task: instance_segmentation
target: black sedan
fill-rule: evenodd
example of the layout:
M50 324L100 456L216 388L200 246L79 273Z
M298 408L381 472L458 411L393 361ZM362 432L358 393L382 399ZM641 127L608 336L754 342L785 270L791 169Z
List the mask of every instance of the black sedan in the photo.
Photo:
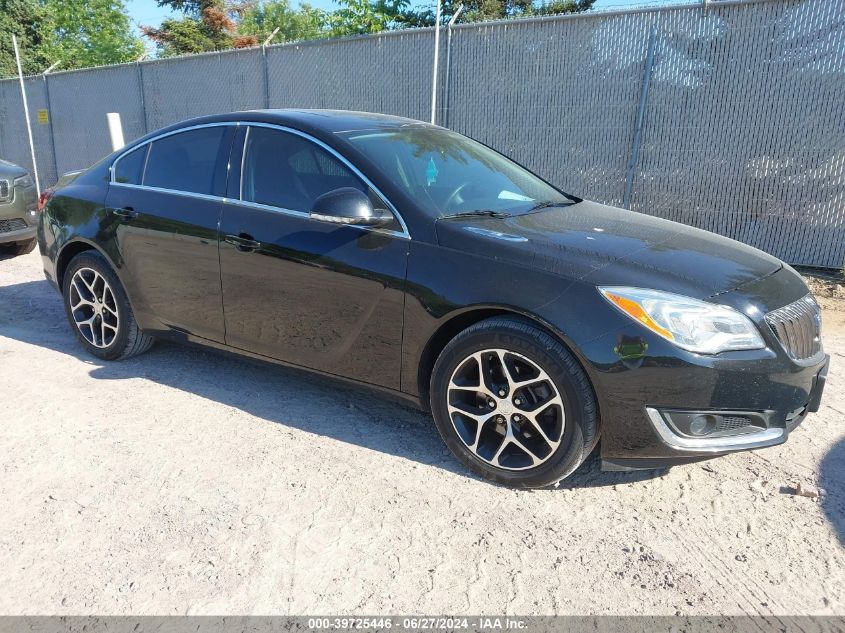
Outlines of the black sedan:
M52 194L37 231L46 277L60 290L72 330L85 348L100 359L120 359L145 351L156 338L198 343L324 373L398 395L431 412L443 440L465 465L487 478L519 487L546 486L571 474L599 442L605 469L653 468L782 443L807 414L818 409L828 364L820 339L820 309L799 275L778 259L724 237L668 221L591 202L563 192L489 147L446 129L396 117L347 111L246 111L194 119L147 135L87 170Z

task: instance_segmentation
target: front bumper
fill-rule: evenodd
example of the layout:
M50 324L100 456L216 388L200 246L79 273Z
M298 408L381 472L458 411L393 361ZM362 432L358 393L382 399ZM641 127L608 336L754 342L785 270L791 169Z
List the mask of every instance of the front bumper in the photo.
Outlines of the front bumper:
M663 413L653 407L647 407L646 412L649 419L663 444L679 452L721 454L736 450L747 450L775 445L784 442L787 433L785 428L776 426L763 428L753 432L715 437L694 437L682 434L673 429L667 421ZM735 414L744 412L726 412ZM717 413L723 416L723 411Z
M641 415L628 415L625 423L620 424L618 405L610 404L603 409L602 458L605 470L625 470L662 467L698 461L734 452L764 448L784 443L792 431L803 422L807 415L819 409L829 365L829 356L825 355L820 362L799 373L800 377L809 375L804 388L796 384L769 384L765 390L754 393L746 391L745 403L753 406L740 409L720 406L688 408L644 406ZM671 424L672 415L679 412L694 416L745 416L754 420L758 427L749 427L741 433L697 437L681 433ZM758 379L737 381L736 392L741 392L745 387L758 389L763 385ZM712 406L720 402L737 402L736 398L724 397L719 393L717 398L709 400ZM764 408L764 402L772 403L775 408Z
M36 189L32 187L14 187L12 200L0 204L0 221L15 221L22 222L25 226L11 230L0 230L0 244L25 241L36 237L36 233L38 218Z
M4 232L0 232L0 244L10 243L14 242L25 241L36 237L36 226L27 226L27 227L19 230Z
M606 469L620 470L661 467L700 460L737 451L756 449L783 443L808 414L818 410L824 388L829 359L822 351L808 360L796 361L791 358L762 320L762 314L806 294L806 287L797 275L786 270L751 288L744 288L742 297L721 296L722 302L741 309L741 300L759 306L761 319L758 323L767 345L765 349L731 352L708 356L685 352L635 323L604 335L586 344L587 368L597 393L601 420L601 456ZM749 425L737 431L728 428L711 436L701 436L675 423L680 418L688 422L698 416L715 420L721 417L745 418ZM775 284L774 297L765 297L762 289L767 284Z

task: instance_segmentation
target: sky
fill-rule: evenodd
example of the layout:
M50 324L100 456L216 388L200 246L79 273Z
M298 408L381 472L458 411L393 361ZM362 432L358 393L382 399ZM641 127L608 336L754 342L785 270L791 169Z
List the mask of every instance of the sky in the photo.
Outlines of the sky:
M163 19L169 17L178 17L179 13L158 7L155 0L123 0L136 31L139 25L158 26ZM639 0L597 0L594 6L596 8L608 8L633 4L637 4ZM330 10L338 6L331 0L309 0L311 5L320 8ZM420 2L414 4L434 4L430 0ZM292 4L297 5L297 1L293 0Z

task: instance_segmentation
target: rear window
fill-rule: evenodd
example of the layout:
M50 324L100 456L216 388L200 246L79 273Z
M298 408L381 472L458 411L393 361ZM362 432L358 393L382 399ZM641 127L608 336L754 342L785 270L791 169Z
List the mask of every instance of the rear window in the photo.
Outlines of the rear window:
M221 195L225 194L225 170L217 170L222 142L227 130L223 125L190 130L162 138L151 143L143 178L143 185L148 186L200 194Z
M135 184L141 184L143 174L143 170L149 147L149 144L144 146L126 154L115 163L115 181L120 183Z

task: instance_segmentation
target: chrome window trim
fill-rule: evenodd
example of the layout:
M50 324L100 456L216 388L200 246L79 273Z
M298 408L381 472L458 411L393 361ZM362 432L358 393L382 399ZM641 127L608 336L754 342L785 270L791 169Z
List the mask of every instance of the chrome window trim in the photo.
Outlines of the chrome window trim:
M377 193L388 206L390 211L401 226L401 231L363 226L349 225L364 230L397 236L407 239L411 238L407 225L396 207L382 191L351 162L336 150L322 141L302 131L282 125L262 122L242 121L241 124L252 127L262 127L291 133L307 140L322 148L348 168L370 188ZM239 190L239 202L248 205L253 205L270 210L278 209L284 213L309 216L308 212L284 209L243 200L243 169L249 132L248 130L243 145Z
M129 148L116 157L109 168L110 177L109 179L111 184L133 184L131 183L119 183L116 181L115 168L118 162L126 155L136 150L149 145L155 141L181 133L193 130L211 127L238 126L241 122L214 122L212 123L200 124L177 129L155 136ZM149 147L148 149L143 171L142 178L145 173L149 156ZM136 187L143 187L153 189L157 188L142 185L132 185Z
M145 185L137 185L130 183L124 183L113 181L110 185L125 188L156 192L179 195L180 196L200 199L218 202L227 202L231 200L224 197L185 191L156 187Z
M232 204L240 206L275 212L285 215L307 218L311 216L309 213L296 210L279 207L248 201L232 198L226 200L226 204Z
M119 184L123 185L128 184L135 184L133 183L122 183L116 180L116 170L117 164L123 157L138 151L144 150L144 159L141 171L141 182L143 182L150 153L150 143L146 142L132 148L128 151L121 154L112 164L109 168L110 176L110 184ZM134 185L138 187L142 185Z
M246 151L250 135L250 130L252 126L247 126L244 135L241 147L240 168L238 186L238 200L243 201L243 188L244 172Z
M238 127L242 125L275 129L299 136L319 146L339 160L383 199L401 226L401 231L364 226L346 225L361 230L411 239L407 225L396 207L383 192L352 163L336 150L322 141L302 131L279 124L249 121L222 121L184 127L157 135L127 149L116 157L109 167L109 180L111 185L142 190L146 190L216 201L261 209L298 217L311 217L308 212L288 209L242 200L243 180L243 169L246 145L249 133L248 128L243 143L240 174L237 199L156 187L117 182L115 178L115 169L118 162L126 155L157 140L185 132L202 128L227 126ZM150 154L148 148L147 161Z
M148 165L148 161L151 153L151 144L145 144L145 150L144 161L141 172L141 179L140 181L142 184L146 175L146 170Z

